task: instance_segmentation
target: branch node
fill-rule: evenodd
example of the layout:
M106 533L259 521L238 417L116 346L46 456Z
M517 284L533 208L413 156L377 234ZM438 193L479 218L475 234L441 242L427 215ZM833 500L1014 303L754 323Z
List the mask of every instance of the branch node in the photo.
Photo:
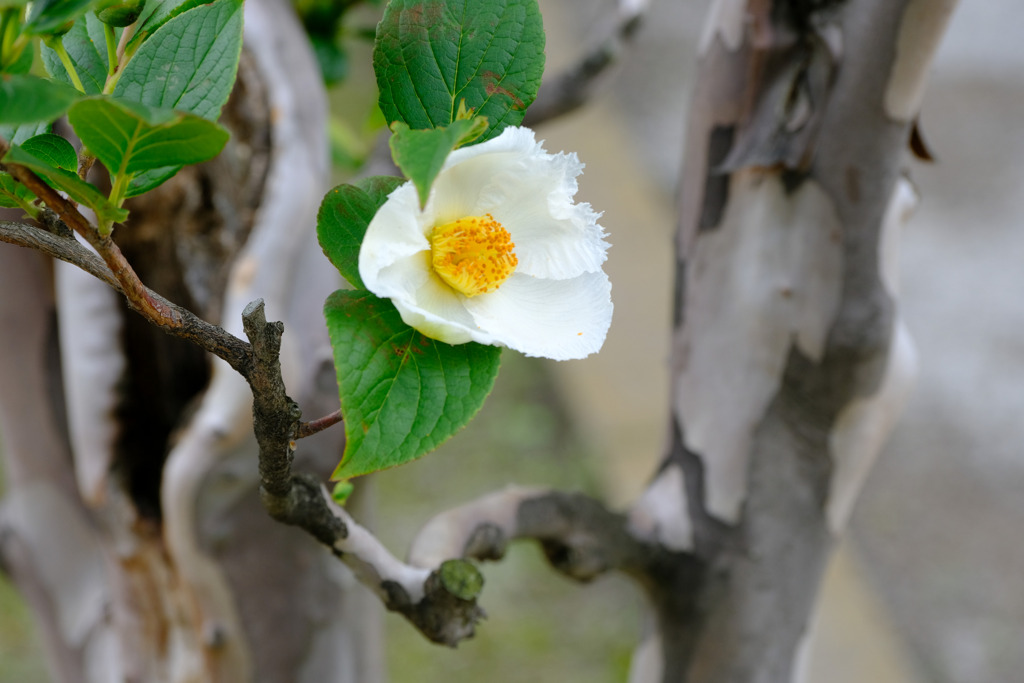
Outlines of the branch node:
M501 526L491 523L482 523L474 529L467 540L463 550L463 556L483 560L494 561L501 560L505 555L508 544L508 538Z

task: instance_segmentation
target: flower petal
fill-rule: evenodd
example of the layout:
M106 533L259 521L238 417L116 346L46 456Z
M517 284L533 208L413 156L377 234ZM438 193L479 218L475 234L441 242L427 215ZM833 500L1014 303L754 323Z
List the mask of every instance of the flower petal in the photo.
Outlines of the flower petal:
M605 233L597 223L599 216L587 203L575 204L573 199L578 189L577 179L584 167L575 154L549 154L535 139L532 130L521 128L508 128L494 140L453 152L439 178L435 200L439 218L450 220L467 215L490 213L510 232L515 243L520 272L543 278L564 279L599 270L606 259L607 244L603 239Z
M396 262L381 271L372 291L378 296L390 298L406 324L432 338L451 344L458 344L474 341L492 345L496 343L493 337L479 330L475 321L463 305L464 297L458 294L436 276L429 265L429 251Z
M516 273L495 292L468 299L464 303L482 332L490 335L501 344L530 356L541 356L558 360L582 358L598 351L603 343L610 325L613 307L610 296L611 284L604 272L598 271L566 280L544 280Z
M419 252L429 251L430 246L420 219L418 196L415 188L410 181L394 190L370 222L360 248L359 261L360 276L369 290L381 296L391 296L378 292L375 288L380 270Z
M526 274L544 278L565 279L600 270L607 257L608 244L604 239L605 233L597 222L598 216L587 203L574 204L572 198L576 191L575 175L581 166L573 155L548 155L546 160L529 160L526 170L518 172L517 182L507 182L505 197L487 210L510 232L515 245L520 271Z

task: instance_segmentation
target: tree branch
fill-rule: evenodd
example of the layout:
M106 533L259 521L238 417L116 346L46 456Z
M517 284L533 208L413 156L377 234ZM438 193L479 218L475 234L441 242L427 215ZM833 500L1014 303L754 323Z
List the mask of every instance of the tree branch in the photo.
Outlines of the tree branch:
M583 105L593 96L609 67L616 62L632 40L648 7L649 0L618 0L608 33L593 50L583 56L579 62L551 80L543 82L536 100L527 111L524 124L530 127L571 112Z
M441 563L432 571L407 565L394 558L372 534L354 522L344 510L335 504L321 482L313 476L292 473L291 466L301 415L297 405L286 395L278 356L284 325L266 322L263 301L259 300L248 305L243 312L243 327L251 343L254 361L251 374L246 377L253 391L254 427L258 443L262 501L269 514L278 521L302 528L328 547L351 568L361 582L377 594L388 609L402 614L432 641L452 646L473 635L475 624L484 614L475 601L483 580L473 565L463 561Z
M609 571L620 571L638 580L642 585L653 586L655 578L690 567L694 561L689 554L670 550L660 543L649 541L634 533L627 516L610 511L598 501L582 494L512 486L436 516L427 523L414 539L410 553L410 562L420 566L435 566L445 557L469 557L482 560L495 560L503 557L509 541L519 539L538 540L552 566L569 577L586 582Z
M153 301L159 310L166 311L177 321L175 325L161 324L166 318L151 319L149 312L135 309L148 320L174 336L188 340L229 363L234 369L244 376L249 375L250 356L249 345L217 326L203 320L190 311L169 301L145 286L135 277L136 287L144 291L147 299ZM97 255L88 250L72 237L65 237L28 224L0 221L0 241L37 250L50 256L77 266L124 294L124 284ZM81 216L74 208L73 213ZM122 277L128 276L122 271Z
M432 571L406 565L393 557L369 532L355 523L344 510L334 504L324 487L314 476L291 473L294 441L301 431L299 406L287 396L281 374L279 355L283 324L266 322L262 299L249 304L243 312L243 327L250 339L250 345L142 286L148 298L157 303L158 307L139 311L151 322L153 310L171 311L180 325L158 325L167 332L189 340L228 362L246 379L253 391L254 428L258 442L262 501L269 514L278 521L300 527L328 547L353 570L357 577L380 597L387 608L405 615L429 640L451 646L473 635L475 625L485 614L475 601L483 582L474 566L466 561L443 562ZM54 232L23 223L0 221L0 241L31 248L77 266L124 294L123 283L102 260L70 236L59 235L59 221L52 221ZM337 422L332 415L312 423ZM70 216L83 216L72 206Z

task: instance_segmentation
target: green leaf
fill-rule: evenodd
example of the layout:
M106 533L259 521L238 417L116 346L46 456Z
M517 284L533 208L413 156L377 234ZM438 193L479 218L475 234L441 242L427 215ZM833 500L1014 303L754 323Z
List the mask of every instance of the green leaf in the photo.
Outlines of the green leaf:
M34 61L34 43L28 42L21 50L20 54L4 69L7 73L14 74L29 74Z
M162 167L142 172L133 177L129 184L125 197L130 198L143 194L157 187L168 180L175 175L181 170L181 166L174 166L172 167Z
M402 464L420 457L435 448L464 426L476 414L491 390L500 364L500 348L471 343L452 346L426 337L403 323L399 314L390 301L378 298L366 291L338 290L325 302L325 315L334 355L346 432L346 443L343 459L332 475L333 479L349 478Z
M421 207L425 207L431 186L451 151L479 137L489 128L486 118L475 117L470 119L457 119L448 126L424 130L412 130L406 124L399 122L392 124L393 134L389 143L395 163L416 186Z
M93 0L34 0L24 30L28 34L39 35L60 32L65 26L69 26L87 11Z
M54 167L77 173L78 167L78 156L72 144L62 137L54 134L46 133L25 140L20 146L25 151Z
M379 104L389 122L402 121L415 130L444 126L455 120L460 100L491 123L483 139L497 135L504 127L521 123L526 108L535 99L543 71L545 37L537 0L391 0L378 27L373 59L380 95Z
M175 109L195 114L210 120L216 120L233 87L241 51L242 29L242 0L218 0L213 3L192 8L169 20L144 42L126 66L113 95L153 107Z
M5 208L17 208L21 206L21 202L30 202L35 196L26 188L22 185L14 180L12 176L6 173L0 172L0 207Z
M222 150L229 137L228 132L218 124L194 115L166 109L156 109L133 103L98 97L82 99L68 111L68 119L83 144L116 176L197 163L213 158Z
M108 60L103 25L93 13L88 13L77 20L68 32L59 39L62 43L80 79L86 94L91 95L102 93L108 74ZM55 50L43 44L41 55L44 66L48 74L53 78L69 85L73 85L72 80ZM120 36L120 29L114 33Z
M128 212L111 204L108 200L96 187L81 179L73 172L54 167L17 145L13 144L1 162L17 164L25 167L39 175L53 187L66 192L71 199L92 209L101 221L122 222L127 218Z
M79 95L76 91L65 86L33 76L0 74L0 124L14 125L41 122L49 122L61 116Z
M211 0L149 0L138 20L135 36L129 42L127 52L134 52L134 47L150 36L164 24L171 19L188 10L203 4L207 4Z
M15 125L0 125L0 137L10 143L19 144L32 137L50 132L51 124L45 121L27 124Z
M358 271L358 260L359 252L367 227L381 205L385 202L388 195L405 182L401 177L375 176L360 180L354 185L340 184L325 195L319 210L317 220L317 233L320 244L325 254L351 285L360 288L364 286Z

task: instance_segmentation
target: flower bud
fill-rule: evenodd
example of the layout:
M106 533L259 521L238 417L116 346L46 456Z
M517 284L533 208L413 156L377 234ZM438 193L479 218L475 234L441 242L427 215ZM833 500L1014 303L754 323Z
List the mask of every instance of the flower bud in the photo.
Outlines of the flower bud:
M100 21L113 27L125 27L134 23L140 16L145 6L145 0L128 0L121 2L114 0L109 2L101 3L96 12Z

